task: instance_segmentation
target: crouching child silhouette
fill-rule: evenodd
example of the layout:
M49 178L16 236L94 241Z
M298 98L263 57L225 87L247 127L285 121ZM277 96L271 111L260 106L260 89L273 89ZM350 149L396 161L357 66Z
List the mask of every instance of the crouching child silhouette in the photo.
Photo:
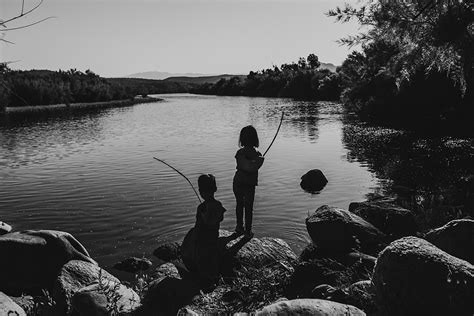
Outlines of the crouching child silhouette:
M199 205L197 209L195 226L188 233L185 238L181 247L181 251L184 263L190 272L197 274L198 280L202 288L209 288L218 280L221 254L221 250L218 242L220 223L223 219L223 215L226 210L219 201L213 197L217 189L215 178L212 174L207 175L201 175L198 179L199 192L204 201Z

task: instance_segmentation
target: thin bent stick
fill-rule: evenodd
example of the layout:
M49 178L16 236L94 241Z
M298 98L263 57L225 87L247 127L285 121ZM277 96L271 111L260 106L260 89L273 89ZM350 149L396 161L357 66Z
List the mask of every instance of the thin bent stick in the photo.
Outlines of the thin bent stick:
M269 150L273 144L279 132L280 128L281 127L284 115L284 111L282 111L282 114L279 126L278 127L277 131L272 141L267 149L264 153L263 155L264 157Z
M162 160L155 157L152 158L166 165L178 173L185 178L190 185L197 197L200 203L202 202L198 194L190 180L182 173L178 170L169 164Z

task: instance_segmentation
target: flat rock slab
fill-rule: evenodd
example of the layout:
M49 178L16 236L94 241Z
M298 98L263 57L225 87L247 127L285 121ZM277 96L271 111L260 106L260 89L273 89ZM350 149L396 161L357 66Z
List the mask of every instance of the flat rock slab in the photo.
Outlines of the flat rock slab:
M320 299L298 299L294 300L290 300L278 302L265 307L261 310L256 312L256 316L285 315L308 315L321 316L340 315L363 316L367 315L363 311L353 306Z

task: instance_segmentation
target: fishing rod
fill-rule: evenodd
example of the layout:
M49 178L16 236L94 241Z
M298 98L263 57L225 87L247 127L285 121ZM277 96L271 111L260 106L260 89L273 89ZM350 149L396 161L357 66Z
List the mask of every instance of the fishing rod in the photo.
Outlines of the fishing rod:
M191 182L185 175L175 168L169 164L162 160L155 157L152 158L166 165L175 171L179 174L186 179L186 180L190 185L197 197L200 203L202 202L199 196L199 195Z
M282 111L281 119L277 130L275 135L269 146L265 152L264 151L263 158L269 150L273 144L278 134L283 121L284 115L284 111Z

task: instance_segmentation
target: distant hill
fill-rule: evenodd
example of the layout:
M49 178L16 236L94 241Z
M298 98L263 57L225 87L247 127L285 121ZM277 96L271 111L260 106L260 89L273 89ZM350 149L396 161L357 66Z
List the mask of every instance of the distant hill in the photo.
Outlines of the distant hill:
M334 64L330 63L322 63L321 61L321 64L319 68L322 69L327 69L333 72L336 72L337 65L336 67Z
M246 75L238 75L225 74L221 75L212 76L190 77L184 76L170 77L165 79L164 81L169 81L182 83L197 84L211 83L213 84L218 82L219 80L224 79L229 79L233 77L241 77L242 79L246 77Z
M209 76L209 74L189 73L173 73L165 72L153 71L149 71L147 72L143 72L132 74L125 77L128 78L136 78L143 79L162 80L171 77L198 77Z

